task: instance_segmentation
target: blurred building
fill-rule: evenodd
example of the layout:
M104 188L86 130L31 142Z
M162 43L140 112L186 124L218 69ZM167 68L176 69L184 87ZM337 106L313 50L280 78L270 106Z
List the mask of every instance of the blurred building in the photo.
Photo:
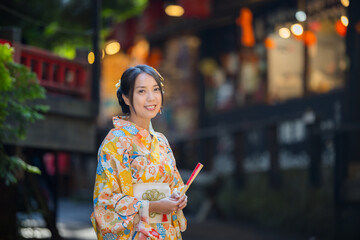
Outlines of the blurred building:
M332 0L294 0L290 1L276 0L245 1L223 0L183 0L175 1L151 0L143 15L115 25L104 48L113 41L120 43L121 50L113 55L105 54L103 65L101 108L102 127L108 130L110 117L119 113L114 86L126 67L140 63L146 63L158 69L165 79L166 105L163 113L154 123L155 129L166 133L170 140L180 169L192 169L200 159L210 176L199 190L208 189L203 192L214 206L218 206L217 215L250 219L267 225L299 230L311 235L328 237L334 234L342 239L358 237L360 196L359 131L360 112L356 106L359 102L359 70L360 23L358 14L360 7L358 1ZM164 12L170 4L181 6L179 16L174 12ZM192 210L203 209L201 215L214 214L199 202ZM188 194L199 194L195 191ZM215 194L208 193L215 190Z

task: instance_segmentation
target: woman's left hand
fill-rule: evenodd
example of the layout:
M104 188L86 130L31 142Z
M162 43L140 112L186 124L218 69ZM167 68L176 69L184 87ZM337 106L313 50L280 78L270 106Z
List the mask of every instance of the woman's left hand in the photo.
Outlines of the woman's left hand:
M182 195L184 196L180 197L180 199L178 207L177 211L182 210L187 206L188 197L186 195Z
M175 200L179 202L178 207L177 211L178 210L181 210L185 208L187 204L187 199L189 198L185 195L184 194L181 198L180 196L180 192L176 190L175 190L171 196L170 197L170 198Z

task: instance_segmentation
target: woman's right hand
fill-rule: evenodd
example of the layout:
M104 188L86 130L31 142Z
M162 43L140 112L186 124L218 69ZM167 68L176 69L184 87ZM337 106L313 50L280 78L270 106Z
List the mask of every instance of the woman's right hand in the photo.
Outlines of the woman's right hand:
M176 199L172 197L163 198L163 199L156 201L151 201L149 204L149 211L152 212L163 214L169 214L179 209L179 205L181 208L187 201L187 196L185 195L181 197Z

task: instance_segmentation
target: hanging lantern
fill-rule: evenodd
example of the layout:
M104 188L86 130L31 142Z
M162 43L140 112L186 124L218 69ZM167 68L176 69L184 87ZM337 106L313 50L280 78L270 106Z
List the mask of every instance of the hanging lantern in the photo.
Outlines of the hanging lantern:
M236 20L236 24L240 27L242 28L242 32L241 41L242 45L246 46L247 47L253 47L255 44L255 40L253 28L252 23L253 15L250 9L248 8L242 8L240 11L239 16Z
M341 36L343 37L346 36L347 28L348 27L344 26L342 22L340 21L342 20L337 20L335 24L335 28L337 33Z
M317 41L317 38L315 34L311 31L305 31L303 35L303 39L304 43L306 46L310 46L314 45Z
M270 37L267 37L264 41L264 43L265 47L269 50L275 48L275 44L274 40Z

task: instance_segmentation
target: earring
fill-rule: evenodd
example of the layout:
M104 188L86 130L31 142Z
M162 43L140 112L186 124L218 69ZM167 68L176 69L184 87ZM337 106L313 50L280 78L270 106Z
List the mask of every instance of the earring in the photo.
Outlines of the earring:
M162 106L159 111L160 114L162 114Z

